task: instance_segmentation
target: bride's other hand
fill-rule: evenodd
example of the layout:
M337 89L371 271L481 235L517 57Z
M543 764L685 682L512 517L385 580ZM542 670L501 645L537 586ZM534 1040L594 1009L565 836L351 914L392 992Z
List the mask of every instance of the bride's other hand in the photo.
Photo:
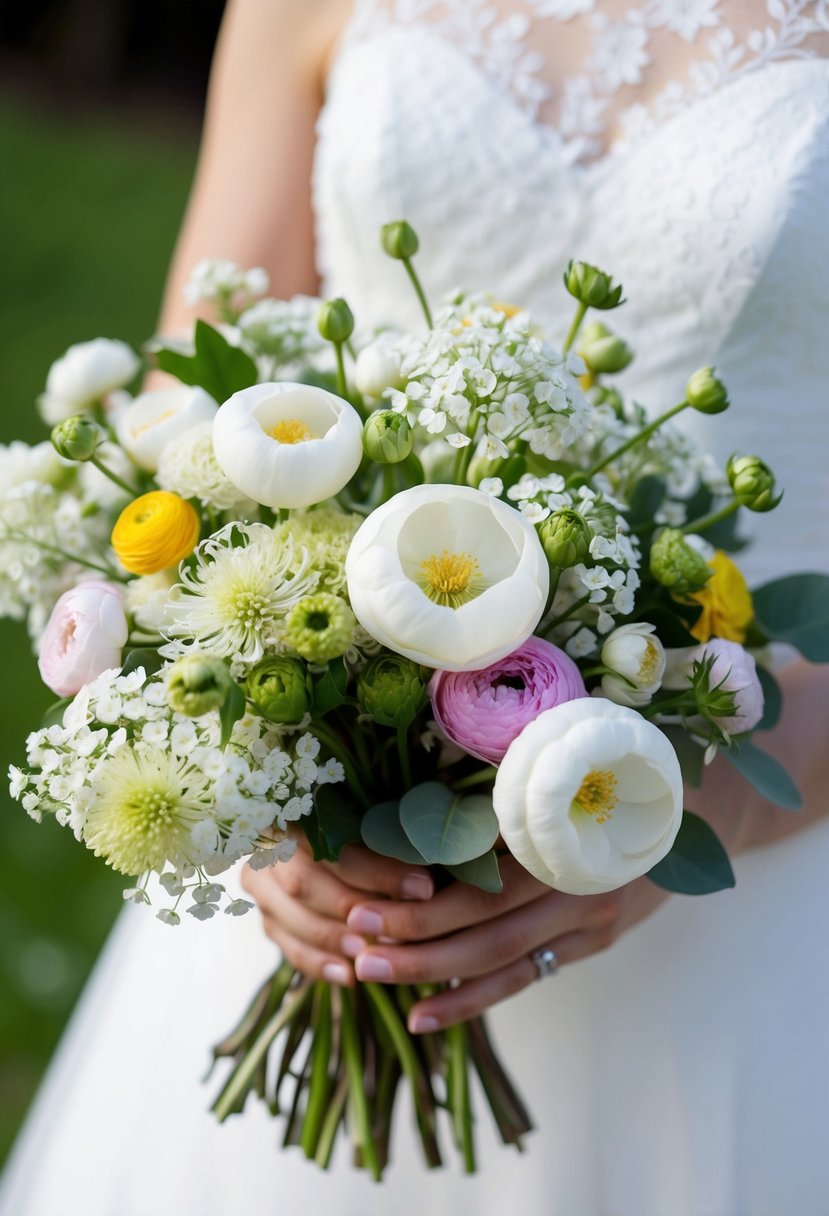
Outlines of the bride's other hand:
M426 869L379 857L361 846L347 845L336 864L314 862L305 837L299 837L297 852L291 860L260 871L245 867L242 880L244 888L256 902L262 915L265 931L291 963L305 974L352 987L355 981L352 959L367 947L367 938L347 926L347 919L354 906L368 900L424 901L430 899L434 891L433 880Z

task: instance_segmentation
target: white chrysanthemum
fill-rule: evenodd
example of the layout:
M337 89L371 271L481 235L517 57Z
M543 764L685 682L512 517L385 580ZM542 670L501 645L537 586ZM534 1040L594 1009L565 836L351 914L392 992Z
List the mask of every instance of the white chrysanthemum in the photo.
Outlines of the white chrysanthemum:
M316 586L318 577L305 550L277 540L272 529L263 524L230 524L200 544L194 553L195 565L181 568L180 581L170 592L161 633L172 643L161 651L169 657L193 646L246 663L256 662L275 639L276 627L288 611Z
M124 747L101 764L92 780L93 799L86 818L84 837L88 846L116 870L129 875L139 875L148 870L162 870L167 863L178 867L190 860L190 837L193 827L209 814L213 801L212 786L206 775L186 758L173 755L158 747L147 746L140 749Z
M174 439L163 449L158 463L157 480L162 488L177 493L183 498L197 498L206 507L237 512L242 515L248 515L256 509L255 504L228 479L219 466L214 450L212 421L202 421Z

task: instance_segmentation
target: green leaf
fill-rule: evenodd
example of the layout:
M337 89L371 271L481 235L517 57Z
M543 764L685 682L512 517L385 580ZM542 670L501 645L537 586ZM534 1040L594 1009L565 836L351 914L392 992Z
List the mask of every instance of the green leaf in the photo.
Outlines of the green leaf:
M786 642L796 647L811 662L829 662L829 576L817 573L804 573L774 580L753 591L754 608L757 624L769 639Z
M802 805L802 798L793 780L784 767L770 755L746 740L724 753L737 770L769 801L785 809L798 810Z
M449 872L458 880L488 892L498 894L503 890L503 883L500 874L497 855L491 850L480 857L461 864L448 866Z
M174 375L185 384L198 385L211 395L220 405L237 391L249 387L257 382L257 369L253 359L240 348L231 345L220 332L202 320L197 320L195 330L195 354L190 357L164 347L156 353L156 362L161 369Z
M672 745L678 757L684 783L696 788L701 785L703 776L705 748L696 743L682 727L676 726L664 726L660 728Z
M52 726L62 726L64 713L66 709L71 703L73 698L64 698L52 703L45 711L41 724L41 729L46 729Z
M313 812L302 817L299 824L305 832L311 846L315 860L337 861L341 851L347 844L361 842L360 816L351 802L332 785L323 785L316 790Z
M671 648L680 648L696 646L698 642L688 630L682 618L678 616L676 611L658 604L638 606L633 618L636 622L651 623L656 627L657 636L664 646ZM689 610L683 606L683 611Z
M634 489L627 514L631 522L631 526L634 530L646 523L652 523L655 515L664 500L666 492L666 485L663 479L649 474L641 478Z
M455 865L476 859L493 846L500 830L490 797L482 795L460 797L440 782L429 782L414 787L403 796L400 805L400 821L407 836L428 863Z
M782 707L782 692L776 679L767 669L758 664L757 673L764 695L764 712L761 720L755 729L764 731L772 729L778 722Z
M144 668L147 677L154 675L162 668L164 661L156 649L144 648L137 648L131 650L124 662L121 671L122 676L129 675L140 667Z
M322 716L335 709L346 701L346 691L348 680L348 672L342 659L338 659L331 662L326 670L315 683L314 690L313 706L317 715Z
M371 807L363 816L360 827L363 843L376 853L412 864L426 864L425 860L409 839L400 822L400 801L388 801Z
M223 748L229 743L235 723L243 717L246 707L246 698L242 689L237 683L233 682L223 705L220 710L220 720L221 730L220 747Z
M705 820L686 810L683 814L680 830L669 854L648 872L648 877L659 886L669 891L692 895L708 894L735 886L735 878L727 853L713 830Z

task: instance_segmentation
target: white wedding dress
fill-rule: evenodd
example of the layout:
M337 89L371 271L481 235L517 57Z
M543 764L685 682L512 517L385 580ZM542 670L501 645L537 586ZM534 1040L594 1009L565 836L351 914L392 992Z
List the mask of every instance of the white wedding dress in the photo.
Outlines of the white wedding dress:
M460 283L530 307L553 332L563 335L570 311L559 278L569 255L596 262L622 281L630 302L610 319L638 350L626 384L654 410L676 402L692 369L714 362L730 387L734 407L722 416L690 419L718 456L749 449L769 459L787 493L779 510L762 519L763 553L744 561L753 581L802 568L829 568L829 16L826 0L654 0L604 4L595 0L399 0L358 4L334 64L320 124L315 183L320 260L327 293L347 295L361 323L419 321L402 268L381 255L377 235L381 222L405 215L421 234L421 278L432 297ZM278 1129L256 1108L220 1129L206 1111L210 1091L200 1086L209 1044L225 1031L275 958L255 916L170 929L142 910L125 910L96 970L13 1157L0 1207L3 1216L260 1216L299 1211L364 1216L374 1213L491 1216L515 1209L558 1216L825 1216L829 1209L829 820L779 845L738 859L736 890L700 899L676 897L607 952L564 969L493 1012L495 1035L538 1123L523 1156L496 1145L483 1112L479 1123L481 1174L468 1180L454 1166L427 1174L401 1105L394 1165L379 1188L340 1161L328 1176L277 1148Z

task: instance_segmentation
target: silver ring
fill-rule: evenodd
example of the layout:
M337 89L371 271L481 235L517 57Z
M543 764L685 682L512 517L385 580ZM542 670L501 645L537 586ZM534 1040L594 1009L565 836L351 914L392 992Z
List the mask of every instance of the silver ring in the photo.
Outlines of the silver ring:
M548 947L544 947L536 950L532 953L531 958L537 969L538 977L536 978L541 979L556 974L559 968L558 959L554 950Z

